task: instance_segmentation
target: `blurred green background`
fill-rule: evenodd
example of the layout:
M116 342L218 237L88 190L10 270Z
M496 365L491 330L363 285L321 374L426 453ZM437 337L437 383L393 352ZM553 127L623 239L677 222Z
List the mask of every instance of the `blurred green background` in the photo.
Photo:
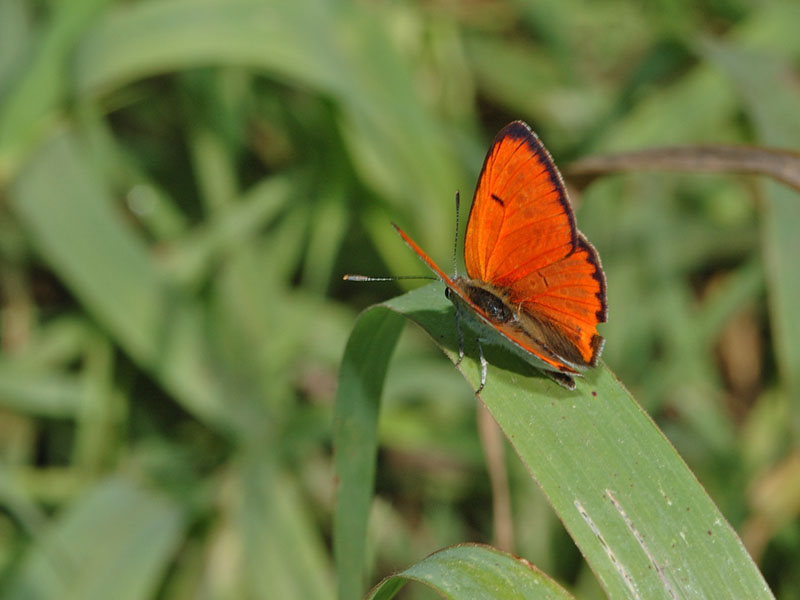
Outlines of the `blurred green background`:
M424 268L389 226L396 220L443 266L451 264L455 190L469 199L489 140L508 120L524 119L535 129L565 172L571 161L592 154L678 144L743 143L800 148L800 8L794 0L607 1L328 2L324 0L0 1L0 593L7 598L334 598L330 535L334 493L329 425L339 358L360 308L400 293L405 285L343 283L342 273L423 274ZM600 252L608 279L610 311L604 359L663 429L743 539L778 598L800 598L800 315L800 197L775 182L740 175L644 172L604 177L573 196L580 227ZM493 540L491 492L475 423L475 400L467 385L420 331L408 328L390 369L382 418L377 490L370 530L373 581L451 543ZM512 452L507 452L517 552L586 599L603 595L574 545Z

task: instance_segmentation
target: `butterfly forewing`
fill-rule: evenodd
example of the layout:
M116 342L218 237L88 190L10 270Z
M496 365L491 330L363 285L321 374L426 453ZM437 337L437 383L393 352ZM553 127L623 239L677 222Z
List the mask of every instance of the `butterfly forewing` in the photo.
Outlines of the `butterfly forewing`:
M577 229L562 179L549 154L527 125L519 121L510 124L497 135L487 156L480 176L467 227L465 243L465 263L469 277L489 285L513 308L519 312L519 327L496 327L505 335L556 367L565 371L597 364L603 341L596 331L596 324L606 321L606 293L605 280L597 253Z
M574 218L568 203L561 178L546 150L525 123L517 121L505 127L495 139L486 158L477 186L468 222L465 241L465 262L468 275L473 278L502 285L512 283L523 275L549 264L567 255L573 250L577 235Z

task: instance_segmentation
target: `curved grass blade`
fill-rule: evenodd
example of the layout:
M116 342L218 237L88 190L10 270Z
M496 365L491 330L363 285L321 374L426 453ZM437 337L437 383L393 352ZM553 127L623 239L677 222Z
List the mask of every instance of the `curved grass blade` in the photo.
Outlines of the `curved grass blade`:
M416 581L428 586L446 598L454 600L487 600L503 598L516 598L522 600L566 600L574 598L554 581L525 560L487 546L472 544L463 544L438 551L400 573L386 578L373 589L367 597L371 600L390 600L409 581Z
M336 473L338 480L333 542L334 557L338 578L339 598L357 598L363 596L364 586L365 543L367 520L375 476L375 458L377 450L377 424L380 398L388 363L404 323L402 316L377 306L361 315L349 339L341 365L334 413L333 434Z
M565 390L518 359L485 346L490 364L487 383L481 397L560 517L606 591L612 598L771 598L770 591L738 537L662 433L604 365L586 372L574 392ZM396 298L364 313L348 345L366 347L374 334L361 321L395 322L385 315L388 308L420 324L453 361L458 349L451 304L444 298L442 284L437 282ZM477 348L467 335L467 356L459 367L474 389L478 384ZM374 446L363 445L359 459L374 461ZM347 436L340 430L336 440L338 453ZM344 479L340 481L339 500L347 496ZM346 370L349 378L359 371L353 364ZM360 488L373 485L371 480L354 482ZM349 560L363 562L363 554ZM346 353L346 360L352 362L355 356ZM370 411L378 405L373 396ZM392 350L385 348L380 352L386 356ZM358 388L352 380L347 386Z

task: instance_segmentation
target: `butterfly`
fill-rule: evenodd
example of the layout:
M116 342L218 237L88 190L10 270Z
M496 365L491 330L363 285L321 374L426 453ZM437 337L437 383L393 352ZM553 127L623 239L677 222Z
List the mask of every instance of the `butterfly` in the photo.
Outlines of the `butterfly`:
M514 121L501 130L492 143L480 173L467 224L464 246L465 276L448 276L399 226L393 225L404 241L446 285L446 295L456 306L456 324L459 336L459 363L465 354L460 321L466 319L477 332L481 363L480 393L486 382L487 365L480 343L499 343L546 372L556 381L569 389L575 389L574 378L584 370L597 365L605 340L597 333L597 325L607 320L606 280L597 251L578 229L563 180L549 153L529 126L521 121Z

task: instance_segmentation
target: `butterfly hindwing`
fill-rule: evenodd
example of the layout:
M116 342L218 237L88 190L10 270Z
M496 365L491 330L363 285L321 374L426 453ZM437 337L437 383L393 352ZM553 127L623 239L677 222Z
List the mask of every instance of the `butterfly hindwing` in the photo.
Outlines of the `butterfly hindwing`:
M606 321L607 312L605 279L597 252L581 233L575 251L569 255L519 280L509 288L509 302L519 307L521 313L553 324L555 341L551 337L551 346L558 347L557 354L570 363L581 367L596 366L602 348L603 340L597 333L596 327L598 323Z

